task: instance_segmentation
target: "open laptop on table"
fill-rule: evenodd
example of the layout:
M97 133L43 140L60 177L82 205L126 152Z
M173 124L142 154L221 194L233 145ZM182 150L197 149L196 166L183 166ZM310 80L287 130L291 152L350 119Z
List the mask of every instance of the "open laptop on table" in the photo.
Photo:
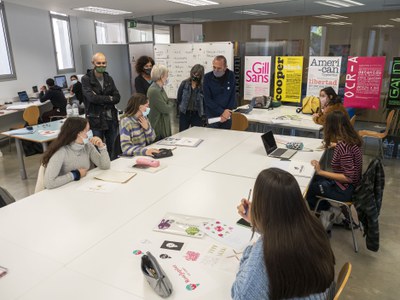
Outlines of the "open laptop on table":
M298 151L296 150L289 149L283 148L278 148L274 137L272 131L268 131L268 132L262 135L261 137L266 151L268 156L283 159L289 159Z
M246 114L250 113L253 109L255 105L255 101L256 101L254 97L248 105L248 108L238 108L234 110L234 112L243 113L241 114Z

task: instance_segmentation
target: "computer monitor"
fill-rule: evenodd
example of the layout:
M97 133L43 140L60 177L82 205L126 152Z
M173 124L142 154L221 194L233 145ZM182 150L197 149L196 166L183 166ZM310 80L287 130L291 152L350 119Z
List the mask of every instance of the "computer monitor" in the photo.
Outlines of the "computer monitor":
M64 89L68 88L66 76L64 75L59 75L54 77L55 85L56 85Z
M29 101L29 97L26 91L20 91L22 92L18 92L18 97L19 95L20 102L27 102Z

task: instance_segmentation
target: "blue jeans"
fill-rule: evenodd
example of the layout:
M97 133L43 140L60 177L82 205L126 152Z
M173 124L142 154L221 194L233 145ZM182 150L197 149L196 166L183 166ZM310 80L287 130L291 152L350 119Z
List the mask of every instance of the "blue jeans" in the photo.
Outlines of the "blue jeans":
M310 207L310 209L314 209L319 199L318 200L317 196L321 196L329 198L335 200L343 202L352 201L352 195L354 190L354 186L350 184L347 189L343 190L338 186L334 180L331 180L321 176L316 175L310 185L306 198ZM318 207L318 210L329 210L330 206L329 202L325 201L321 201Z
M231 129L232 121L231 119L230 119L225 122L221 123L222 122L212 123L214 124L210 124L206 127L210 128L225 129Z
M194 126L203 127L204 123L202 119L199 115L197 111L187 111L185 114L181 112L180 111L179 118L179 131L182 131Z
M110 160L115 160L116 156L114 149L114 144L116 139L118 135L118 123L114 121L107 121L108 129L106 130L91 130L93 131L93 135L99 137L104 141L105 138L105 141L110 158Z

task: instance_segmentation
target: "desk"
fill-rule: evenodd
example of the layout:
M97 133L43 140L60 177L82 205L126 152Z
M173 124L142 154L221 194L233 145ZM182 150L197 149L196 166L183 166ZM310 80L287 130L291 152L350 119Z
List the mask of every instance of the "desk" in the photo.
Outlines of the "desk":
M167 211L171 212L209 217L220 218L229 223L235 223L239 218L235 207L242 197L246 197L255 180L254 176L243 176L234 169L217 170L222 162L235 158L236 152L243 148L243 157L250 157L254 152L258 157L262 143L258 133L239 132L202 128L192 128L178 135L203 138L204 142L195 148L180 147L174 150L174 156L160 161L168 166L154 174L138 169L137 175L125 184L117 184L117 188L111 193L97 193L80 190L83 186L94 181L93 177L102 170L92 169L86 177L53 190L45 190L0 209L0 245L6 240L6 246L0 250L0 265L10 268L10 273L0 280L0 294L3 299L41 300L134 299L159 299L148 285L140 271L140 257L131 252L136 249L146 250L150 248L160 251L160 242L167 240L185 242L184 248L174 260L158 260L172 281L174 292L169 299L230 299L230 290L239 262L235 257L230 258L227 269L184 260L183 255L189 250L199 250L203 253L217 242L208 237L197 239L152 231ZM179 275L171 271L172 265L178 263L190 272L193 283L201 283L195 290L189 291ZM111 170L130 170L134 159L121 158L111 162ZM35 260L26 266L25 272L21 272L23 261ZM42 273L35 273L38 264L43 264ZM317 143L321 140L307 139L308 144ZM259 167L268 167L268 164Z
M300 113L296 113L297 107L291 106L282 105L282 106L275 108L271 110L265 109L259 109L255 108L248 114L244 114L249 121L258 124L265 124L273 127L282 128L295 129L313 133L317 139L319 138L319 134L322 128L322 125L315 124L312 119L312 115L308 115ZM296 116L301 120L277 120L278 117L294 115ZM264 132L266 131L261 129L256 131Z
M61 127L64 121L62 120L59 120L51 122L45 123L33 126L33 133L28 133L26 129L18 129L4 132L0 133L9 137L15 138L18 159L21 178L26 179L27 178L25 166L24 161L24 154L22 146L22 140L30 141L33 142L42 143L44 152L47 148L47 143L55 139L58 135L58 131ZM43 135L38 131L45 131L49 130L53 131L57 131L57 133L50 135Z

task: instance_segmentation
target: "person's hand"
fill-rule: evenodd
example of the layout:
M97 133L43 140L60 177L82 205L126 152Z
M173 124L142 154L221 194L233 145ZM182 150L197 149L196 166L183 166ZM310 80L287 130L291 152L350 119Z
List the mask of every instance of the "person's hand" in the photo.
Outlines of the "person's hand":
M140 125L141 125L143 129L147 130L149 127L149 123L147 119L144 117L142 116L138 118L138 121Z
M338 143L332 142L331 142L328 147L329 148L335 148L337 144Z
M105 144L103 142L99 137L95 136L94 137L90 139L90 141L93 145L98 147L99 148L104 147Z
M41 92L45 92L46 91L46 87L45 86L41 86L40 90Z
M320 163L316 160L312 160L311 163L311 164L314 168L317 174L321 171Z
M319 113L315 113L311 116L313 116L313 118L319 117Z
M238 214L249 223L251 224L251 203L248 199L245 199L243 198L238 206L237 205Z
M80 174L81 179L82 178L85 177L88 171L88 169L81 168L79 169L78 170Z
M150 148L146 150L145 154L148 156L153 156L154 153L158 153L160 152L159 149Z

